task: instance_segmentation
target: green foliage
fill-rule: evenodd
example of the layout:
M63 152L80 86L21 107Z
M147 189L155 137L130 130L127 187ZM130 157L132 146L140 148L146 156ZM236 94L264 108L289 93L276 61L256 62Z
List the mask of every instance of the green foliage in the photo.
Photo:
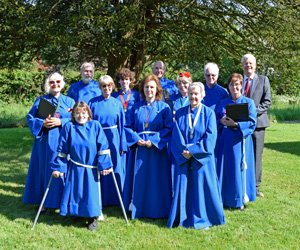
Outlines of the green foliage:
M2 0L0 9L1 19L0 32L0 44L4 49L0 53L0 66L4 67L8 65L20 68L25 67L24 63L38 57L48 64L63 65L76 70L83 60L92 59L111 76L122 67L127 67L136 72L137 79L139 79L145 63L159 59L165 61L176 70L180 70L186 66L191 70L197 79L202 79L194 67L203 68L204 64L210 61L215 62L220 66L220 82L225 82L231 72L240 72L240 59L243 54L252 53L258 58L258 72L270 77L272 88L279 94L286 93L299 95L300 84L298 67L300 48L299 37L300 31L299 4L295 1L270 0L246 1L242 0L232 1L213 0L209 1L172 0L164 1L160 0L156 1L140 0L121 1L109 0L105 1L89 0L62 1L52 0L26 1L14 1Z
M68 218L59 215L57 210L52 210L40 217L34 231L30 230L37 211L38 205L30 205L22 203L22 199L33 141L33 137L28 128L16 129L0 129L0 155L1 159L0 166L0 249L298 249L300 244L299 209L300 205L299 140L296 135L300 133L300 124L292 124L274 123L266 131L265 145L263 157L263 176L261 190L265 193L265 198L258 198L256 202L247 203L245 212L225 210L226 225L216 226L207 231L182 228L166 229L166 219L151 219L147 218L130 221L130 226L126 225L120 208L116 206L107 207L103 209L105 220L99 223L97 232L89 232L86 227L86 219L81 219L77 221L67 220Z
M46 94L44 91L45 71L41 72L34 68L30 70L24 70L16 69L12 70L4 69L0 70L0 104L11 103L22 103L32 105L35 99L40 96ZM80 71L66 70L62 69L61 71L64 77L66 83L65 87L62 91L63 94L67 94L67 92L71 84L81 80L81 75ZM105 73L96 70L94 79L98 81L100 76Z

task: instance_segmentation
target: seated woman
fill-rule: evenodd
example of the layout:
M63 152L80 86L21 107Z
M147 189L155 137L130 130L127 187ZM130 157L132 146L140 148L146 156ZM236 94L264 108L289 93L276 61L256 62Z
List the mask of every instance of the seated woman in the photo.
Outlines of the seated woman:
M130 88L133 81L134 81L135 73L126 68L122 68L121 70L116 73L116 79L117 83L120 85L120 90L111 94L111 96L121 101L122 104L124 109L125 115L125 119L127 119L132 108L134 104L134 103L138 102L142 100L139 92L134 90Z
M31 133L35 136L26 182L23 198L23 203L36 204L40 204L52 174L50 163L56 156L59 136L63 125L70 120L71 116L70 110L72 109L75 103L72 98L65 96L60 93L65 84L63 76L55 69L48 72L45 83L45 91L49 94L37 98L33 106L27 116L27 123ZM41 211L42 215L46 212L46 208L59 208L63 189L63 178L53 180L43 207ZM38 117L37 112L41 98L43 98L57 107L56 109L54 117L49 116L45 119Z
M118 184L120 192L122 193L124 187L125 175L125 162L120 158L127 150L126 136L124 131L125 119L124 111L121 102L111 96L112 91L115 87L113 80L110 76L106 75L99 78L99 86L102 91L102 95L91 99L89 102L89 106L93 114L93 119L99 121L104 131L108 141L115 174ZM103 206L116 205L120 204L117 192L111 175L102 177L101 182L102 198Z
M176 79L175 83L177 88L178 88L179 92L178 94L174 95L169 98L172 102L173 100L173 115L175 115L176 111L181 108L189 105L188 90L189 85L192 83L192 79L188 71L184 73L179 73L179 74Z
M88 106L85 102L81 101L76 103L72 112L72 122L68 122L63 128L59 139L59 143L57 151L57 156L52 165L53 172L53 176L59 178L64 172L66 175L66 182L60 207L60 214L64 216L68 214L74 216L89 217L88 224L88 229L92 231L97 230L97 217L100 216L102 207L101 203L100 180L100 171L105 175L110 173L108 169L112 167L108 142L101 126L98 121L92 120L92 114ZM68 162L68 154L70 158L70 162Z
M199 82L191 83L188 89L188 93L190 105L182 108L177 111L175 117L175 123L172 134L172 152L175 158L174 195L167 225L170 229L175 226L191 227L197 229L207 229L214 225L225 224L225 219L220 191L215 168L214 151L217 136L216 119L213 110L200 103L205 95L203 84Z
M216 112L219 136L218 139L218 145L216 146L217 162L217 172L219 180L223 202L224 206L238 208L242 211L244 211L244 204L249 201L256 201L255 167L253 145L253 144L251 135L256 127L256 117L257 113L255 105L252 99L242 96L241 93L243 82L243 76L235 73L230 75L228 82L228 88L230 93L230 97L221 101ZM235 103L249 103L249 121L235 121L226 115L226 105Z
M132 219L145 217L156 218L167 217L169 213L171 202L171 178L170 161L168 156L167 143L169 141L173 124L171 111L168 105L161 101L162 95L162 88L159 79L154 75L148 75L142 79L139 87L141 95L144 100L135 104L130 115L130 119L127 120L127 129L126 129L128 144L131 148L127 169L126 180L124 190L124 205L126 210L132 210Z

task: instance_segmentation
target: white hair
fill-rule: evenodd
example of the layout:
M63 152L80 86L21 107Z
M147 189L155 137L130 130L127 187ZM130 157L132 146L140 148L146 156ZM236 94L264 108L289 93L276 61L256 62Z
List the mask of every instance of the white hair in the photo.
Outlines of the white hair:
M94 71L95 67L95 66L93 62L85 62L81 65L80 69L81 73L83 71L85 66L87 65L91 65Z
M113 80L111 76L107 75L103 75L105 76L101 76L99 80L99 88L101 88L102 84L108 84L112 85L112 89L115 89L115 85Z
M214 69L214 71L215 69L218 75L219 73L219 68L217 64L212 62L207 63L204 67L204 74L206 74L206 72L209 67Z
M245 60L249 59L255 63L256 65L256 58L251 54L247 54L243 56L241 60L242 64L246 61Z
M65 84L64 78L60 73L56 72L53 73L46 78L45 82L45 86L44 86L46 94L47 93L51 92L50 91L50 87L49 82L50 78L56 75L58 75L61 79L61 84L60 82L61 89L64 88Z
M188 92L190 92L190 90L196 87L199 87L200 89L200 93L202 96L202 100L205 96L205 91L204 86L202 82L194 82L190 84L188 88Z

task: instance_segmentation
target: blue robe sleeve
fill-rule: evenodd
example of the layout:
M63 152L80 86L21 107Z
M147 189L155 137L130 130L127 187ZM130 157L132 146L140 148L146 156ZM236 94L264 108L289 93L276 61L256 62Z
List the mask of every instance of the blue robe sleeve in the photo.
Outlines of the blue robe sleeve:
M173 127L172 135L171 139L171 143L172 145L171 150L175 160L180 167L182 165L189 161L189 159L186 159L182 154L183 150L186 150L187 148L185 142L185 141L176 121Z
M171 110L169 106L167 106L160 112L163 112L163 119L162 121L163 125L163 129L160 130L155 134L151 136L149 136L149 140L151 141L154 146L160 150L164 148L166 144L170 141L171 137L172 130L174 122L173 123L173 118Z
M64 173L67 173L68 165L68 158L70 141L69 137L71 125L70 127L68 123L62 128L62 130L59 139L57 151L57 155L53 163L51 168L54 170Z
M99 129L96 140L97 140L97 148L98 152L97 165L99 171L100 171L111 168L113 165L110 154L109 145L105 134L99 122Z
M40 97L36 99L34 104L33 106L27 115L27 123L29 128L31 132L35 137L42 136L44 131L43 126L44 119L42 119L35 117L39 105L40 99L42 97Z
M197 142L187 148L192 155L201 165L205 165L206 164L211 160L211 156L213 156L216 143L217 136L216 123L216 118L214 112L209 112L205 118L204 116L204 118L206 122L206 128L205 133L201 136L203 137L199 138Z
M254 102L252 99L246 98L248 99L249 107L249 119L250 120L246 121L237 122L239 126L238 130L241 137L246 137L250 135L254 132L256 126L257 110Z

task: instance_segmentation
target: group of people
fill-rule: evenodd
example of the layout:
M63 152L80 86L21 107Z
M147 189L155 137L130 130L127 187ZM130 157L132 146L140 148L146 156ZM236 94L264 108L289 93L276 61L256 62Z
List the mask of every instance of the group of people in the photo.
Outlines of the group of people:
M112 170L115 174L126 212L131 212L131 219L147 217L154 218L168 217L167 227L171 228L177 226L207 229L214 225L225 224L224 207L235 208L244 211L247 201L255 201L257 196L264 196L260 190L261 176L261 162L265 128L269 126L267 111L271 103L270 85L267 77L255 74L256 62L254 55L248 54L241 58L245 76L234 73L228 78L227 87L229 91L217 84L219 69L215 63L209 63L204 67L205 86L200 82L193 82L189 72L179 73L175 82L164 78L166 67L162 61L154 62L152 75L148 75L141 80L138 92L130 88L135 76L134 72L124 68L116 73L116 82L119 86L118 91L114 92L115 86L114 80L109 75L101 76L98 83L93 80L94 64L87 61L81 66L82 80L71 85L67 97L59 93L64 86L64 77L58 72L50 73L45 82L45 89L48 94L38 98L27 116L28 125L35 138L22 202L33 204L40 204L50 177L55 176L41 212L46 213L47 208L59 208L61 215L88 217L88 230L97 230L97 220L103 220L102 207L120 204L111 173ZM235 103L249 103L249 119L245 121L235 121L226 115L226 105ZM56 105L55 115L43 119L36 116L41 97Z

